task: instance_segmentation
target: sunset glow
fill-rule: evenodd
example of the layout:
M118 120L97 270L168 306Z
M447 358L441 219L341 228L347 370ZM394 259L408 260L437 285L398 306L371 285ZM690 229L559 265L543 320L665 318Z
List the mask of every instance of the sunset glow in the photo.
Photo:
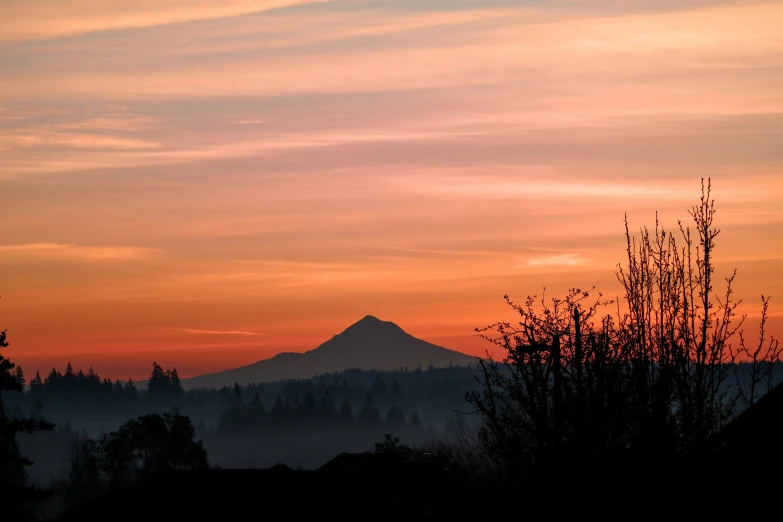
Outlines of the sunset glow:
M624 214L634 230L659 220L671 230L699 200L700 178L711 177L720 233L716 255L721 278L738 269L736 293L754 335L761 293L771 297L771 330L783 336L783 5L779 2L606 2L474 0L221 1L5 0L0 7L0 189L3 205L0 233L0 329L8 329L9 355L29 373L71 363L112 378L144 378L155 360L185 377L247 364L283 351L308 351L367 314L397 323L414 336L477 356L491 346L474 335L473 328L513 317L502 299L594 286L611 299L620 293L614 272L624 253Z

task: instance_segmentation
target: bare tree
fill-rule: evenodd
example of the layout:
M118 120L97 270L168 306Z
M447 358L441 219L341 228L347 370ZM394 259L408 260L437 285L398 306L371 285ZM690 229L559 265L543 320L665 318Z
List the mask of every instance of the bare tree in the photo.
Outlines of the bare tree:
M737 351L730 343L746 317L737 317L738 301L734 301L732 285L737 271L726 278L720 295L714 290L715 212L710 183L702 181L701 202L689 210L694 230L680 223L676 237L661 227L656 217L655 229L642 228L639 237L631 236L626 216L627 260L615 273L625 293L614 314L598 315L605 304L600 294L590 302L592 291L573 290L561 299L530 298L521 306L504 297L521 319L516 323L500 322L476 330L483 336L506 353L500 362L489 356L480 362L482 390L467 395L481 419L479 438L482 450L506 478L533 496L555 490L564 476L585 478L579 488L597 487L595 477L618 477L618 470L637 470L649 490L663 488L664 476L694 460L705 450L707 441L728 423L740 396L749 404L758 397L760 381L771 378L771 368L782 352L774 338L765 343L764 328L769 300L763 300L761 336L757 350L746 349L743 334ZM734 363L743 353L753 364L749 389L737 394L728 379Z

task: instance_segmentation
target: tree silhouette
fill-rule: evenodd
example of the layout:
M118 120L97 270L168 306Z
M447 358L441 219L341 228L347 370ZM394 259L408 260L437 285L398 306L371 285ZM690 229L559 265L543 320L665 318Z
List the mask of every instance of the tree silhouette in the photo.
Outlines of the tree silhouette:
M22 389L26 386L26 381L22 367L17 365L15 370L14 377L17 382L21 387Z
M148 388L147 388L149 396L154 398L168 397L171 386L170 375L166 374L161 366L156 363L158 362L153 362L153 368L148 383Z
M406 420L403 411L395 405L388 411L385 420L387 427L392 428L398 429L406 427Z
M40 394L42 390L43 386L43 382L41 377L40 372L36 371L36 375L30 382L30 391L31 395L36 396Z
M639 495L657 490L663 482L680 479L706 452L709 440L728 423L738 396L732 395L726 380L734 354L730 342L743 320L735 321L737 303L732 300L734 274L727 278L724 293L716 297L713 285L715 239L719 231L712 226L715 212L709 183L702 183L702 201L690 210L696 233L680 224L678 235L684 246L656 222L654 230L643 229L639 239L631 237L626 219L626 266L619 267L616 275L624 290L623 309L618 308L618 317L598 314L605 304L600 293L590 301L592 291L572 290L563 298L550 299L530 297L521 306L504 297L519 317L518 323L500 322L476 330L506 353L500 364L490 357L479 362L481 390L467 394L481 419L479 435L483 455L502 474L505 482L535 501L552 502L559 493L557 485L567 476L575 485L571 500L590 498L610 489L616 495ZM771 365L779 359L780 351L774 342L756 354Z
M181 383L176 367L174 367L170 374L170 378L172 394L174 398L180 398L184 394L184 390Z
M359 423L364 427L370 428L380 426L382 423L379 411L374 405L372 394L368 394L357 416Z
M31 517L31 504L46 499L50 494L34 486L28 485L25 467L33 464L30 460L20 455L16 439L17 434L53 429L54 425L34 418L9 418L3 403L3 392L8 391L20 392L24 388L16 373L11 373L16 365L0 352L0 491L3 495L2 509L4 516L8 516L10 520L25 520ZM0 350L8 346L6 331L0 331Z
M399 384L396 380L393 380L390 389L390 398L394 401L398 401L402 399L402 390Z
M322 396L318 406L318 418L321 423L327 426L331 426L335 420L338 413L335 405L334 398L327 389L325 394Z
M409 422L409 426L412 431L421 432L425 429L419 417L418 412L414 411Z
M370 391L375 397L383 398L387 392L387 388L386 384L383 380L380 375L378 375L370 389Z
M98 442L98 447L101 469L113 486L121 486L154 472L181 469L207 468L207 454L201 442L194 441L195 430L189 417L175 413L145 415L128 421L116 431L102 436Z
M342 404L338 413L338 421L340 425L346 427L351 425L355 419L350 401L346 397L342 403Z

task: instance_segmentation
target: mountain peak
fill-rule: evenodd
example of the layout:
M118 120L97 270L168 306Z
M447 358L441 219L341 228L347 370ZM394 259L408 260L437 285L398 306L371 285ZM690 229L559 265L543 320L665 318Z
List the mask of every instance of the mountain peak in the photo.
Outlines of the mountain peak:
M342 333L354 333L379 334L393 332L401 332L402 330L399 326L392 322L379 319L372 315L367 315L344 330Z
M370 370L392 370L407 366L411 368L432 366L441 367L456 364L471 364L475 359L466 354L444 348L413 337L393 322L382 320L372 315L367 315L313 350L302 353L283 353L247 366L214 374L210 374L188 379L187 388L218 387L236 382L243 384L250 382L271 382L283 379L300 379L326 373L343 371L347 368Z

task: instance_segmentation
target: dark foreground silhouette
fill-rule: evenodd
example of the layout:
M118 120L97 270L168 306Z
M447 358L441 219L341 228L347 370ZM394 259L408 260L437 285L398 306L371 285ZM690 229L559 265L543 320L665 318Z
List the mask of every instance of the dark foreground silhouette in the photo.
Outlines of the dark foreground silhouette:
M481 514L471 497L480 493L482 486L472 482L467 476L436 461L404 462L392 455L376 454L341 454L317 470L296 470L280 465L269 469L247 470L194 470L160 473L141 480L128 490L89 500L60 516L59 521L85 521L100 512L102 520L120 521L157 520L307 520L312 516L322 520L488 520L486 506Z

